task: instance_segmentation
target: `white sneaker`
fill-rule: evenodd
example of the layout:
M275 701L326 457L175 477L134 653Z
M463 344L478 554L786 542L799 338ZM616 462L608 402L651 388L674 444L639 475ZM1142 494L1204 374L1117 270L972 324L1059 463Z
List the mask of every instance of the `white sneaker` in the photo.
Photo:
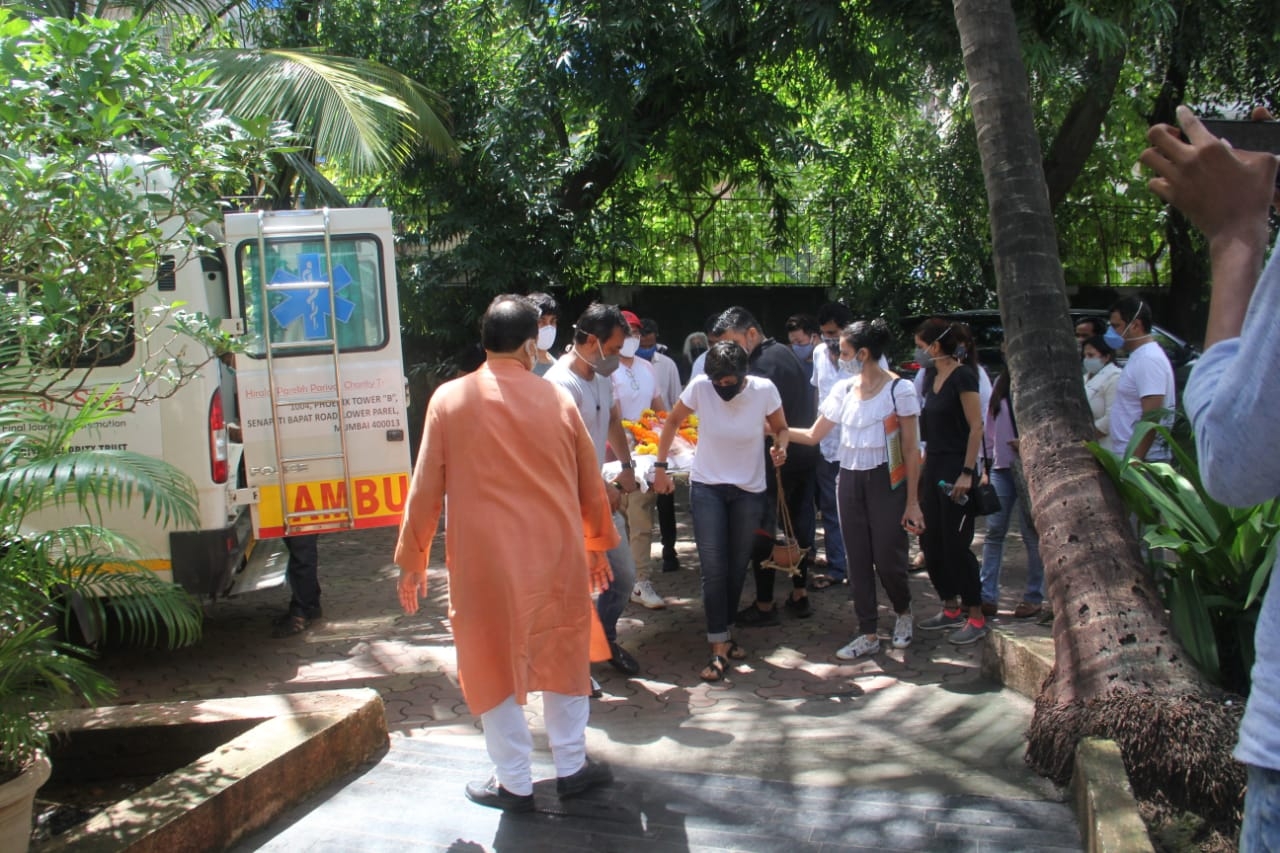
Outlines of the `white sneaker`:
M654 589L650 581L645 580L637 583L634 587L631 596L631 601L650 609L662 609L666 606L665 601Z
M913 622L910 610L896 616L892 637L892 644L894 648L902 649L907 647L911 644L913 637Z
M836 657L842 660L853 660L859 657L876 654L881 651L881 643L878 637L870 637L860 633L849 643L836 652Z

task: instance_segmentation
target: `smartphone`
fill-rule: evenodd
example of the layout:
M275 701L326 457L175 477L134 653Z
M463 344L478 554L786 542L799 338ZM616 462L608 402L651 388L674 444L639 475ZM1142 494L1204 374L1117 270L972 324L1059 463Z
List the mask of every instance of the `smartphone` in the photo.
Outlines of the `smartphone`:
M1280 121L1227 120L1223 119L1201 119L1202 123L1210 133L1230 143L1234 149L1266 152L1280 157ZM1277 173L1276 186L1280 190L1280 172Z

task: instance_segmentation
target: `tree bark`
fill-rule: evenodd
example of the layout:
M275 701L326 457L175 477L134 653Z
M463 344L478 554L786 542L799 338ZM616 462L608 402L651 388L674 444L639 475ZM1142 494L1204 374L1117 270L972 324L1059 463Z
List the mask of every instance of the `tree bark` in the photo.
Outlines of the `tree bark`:
M1061 780L1069 774L1076 743L1083 734L1111 735L1119 741L1139 794L1157 794L1167 772L1177 772L1184 784L1163 792L1184 807L1201 806L1220 816L1238 805L1239 787L1217 785L1230 771L1230 738L1215 744L1230 727L1230 713L1205 698L1209 689L1172 637L1157 590L1146 571L1118 495L1083 444L1092 437L1091 418L1082 385L1048 193L1014 15L1009 0L954 0L988 200L997 282L1023 460L1054 613L1055 667L1037 703L1027 757L1040 769Z

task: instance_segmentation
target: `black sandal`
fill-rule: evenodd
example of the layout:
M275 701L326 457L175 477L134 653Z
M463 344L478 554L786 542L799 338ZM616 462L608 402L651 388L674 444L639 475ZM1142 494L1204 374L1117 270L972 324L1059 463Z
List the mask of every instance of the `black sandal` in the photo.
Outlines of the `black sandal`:
M729 662L721 655L712 655L711 659L709 663L700 674L700 678L704 681L710 683L719 682L725 678L725 672ZM706 675L709 672L714 674L710 676Z
M740 645L731 640L725 656L731 660L740 661L747 659L747 652Z

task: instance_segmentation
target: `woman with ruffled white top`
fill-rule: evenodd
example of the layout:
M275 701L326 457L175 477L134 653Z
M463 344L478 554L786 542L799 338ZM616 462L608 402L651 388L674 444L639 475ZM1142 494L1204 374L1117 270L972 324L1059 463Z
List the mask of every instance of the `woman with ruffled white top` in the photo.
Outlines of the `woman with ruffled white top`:
M838 424L841 428L840 465L836 487L840 526L846 552L846 564L859 630L852 640L835 653L838 659L849 660L878 653L882 649L877 628L876 578L880 580L897 615L891 637L894 648L904 648L912 642L911 596L908 581L908 532L922 533L925 525L917 493L919 478L918 420L921 407L914 386L881 366L880 361L891 340L891 331L883 319L856 322L840 332L840 367L852 375L837 382L820 405L818 421L808 429L789 428L788 433L793 444L816 444ZM906 476L896 483L890 469L891 455L885 420L894 414L898 416L900 448Z
M1094 336L1083 342L1082 347L1086 394L1094 421L1095 437L1100 440L1110 433L1110 412L1115 399L1117 384L1123 371L1114 361L1115 353L1102 336Z

